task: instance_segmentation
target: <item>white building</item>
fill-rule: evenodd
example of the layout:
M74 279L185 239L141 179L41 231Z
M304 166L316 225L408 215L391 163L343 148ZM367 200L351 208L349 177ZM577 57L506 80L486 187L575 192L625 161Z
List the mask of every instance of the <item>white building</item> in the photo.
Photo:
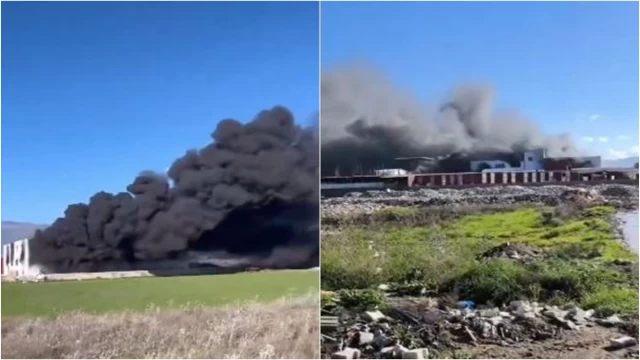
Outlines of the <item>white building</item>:
M375 173L378 176L384 177L403 176L408 174L408 171L398 168L396 169L384 169L376 170Z
M8 244L2 245L2 276L8 275L18 277L27 275L30 267L29 246L29 239L22 239Z
M546 149L535 149L537 150L532 150L524 152L521 162L520 168L523 170L535 171L544 169L544 160L546 157Z
M546 157L546 151L543 149L537 149L524 152L520 161L520 166L512 166L508 162L501 160L479 160L471 161L470 164L471 171L478 172L501 172L524 171L536 171L544 169L544 160Z

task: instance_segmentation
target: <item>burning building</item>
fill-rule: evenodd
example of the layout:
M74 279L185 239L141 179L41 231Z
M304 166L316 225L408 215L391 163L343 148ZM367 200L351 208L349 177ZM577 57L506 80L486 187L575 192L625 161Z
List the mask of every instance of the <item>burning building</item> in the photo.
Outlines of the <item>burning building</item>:
M318 141L315 131L297 126L289 109L279 106L259 113L252 122L244 124L235 120L222 120L212 135L212 143L199 150L192 150L176 160L165 175L143 171L123 192L116 194L98 192L85 204L70 204L63 215L46 229L37 232L28 243L29 263L38 266L46 272L109 271L147 268L181 260L185 264L206 254L222 252L261 259L275 267L318 266Z
M536 124L516 112L498 111L494 109L494 93L490 87L466 85L460 87L447 99L439 104L422 104L411 94L395 87L383 74L369 67L359 65L342 67L323 72L321 82L321 142L322 159L321 172L323 176L373 175L376 169L397 168L395 159L401 157L423 157L439 159L433 166L424 166L419 172L440 172L471 171L470 161L486 159L502 160L513 166L519 166L522 152L544 148L550 157L573 157L579 155L569 135L547 135L542 133Z

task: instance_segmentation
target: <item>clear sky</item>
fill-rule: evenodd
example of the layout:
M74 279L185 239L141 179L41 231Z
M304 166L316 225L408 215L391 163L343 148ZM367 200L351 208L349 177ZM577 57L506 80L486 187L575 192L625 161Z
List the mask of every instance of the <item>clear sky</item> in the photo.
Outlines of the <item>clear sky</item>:
M472 2L376 2L326 2L321 5L322 23L322 71L345 61L363 60L385 72L398 87L411 91L422 100L432 103L440 100L458 85L471 82L491 84L497 91L497 107L517 110L537 122L546 133L571 133L582 150L608 158L627 157L638 152L638 2L496 2L492 3Z
M163 171L187 150L207 145L218 120L230 117L249 122L260 110L279 104L289 107L303 124L318 110L319 27L317 3L308 3L118 2L48 2L34 3L2 2L2 220L49 223L62 214L68 204L87 201L96 191L122 192L141 170Z

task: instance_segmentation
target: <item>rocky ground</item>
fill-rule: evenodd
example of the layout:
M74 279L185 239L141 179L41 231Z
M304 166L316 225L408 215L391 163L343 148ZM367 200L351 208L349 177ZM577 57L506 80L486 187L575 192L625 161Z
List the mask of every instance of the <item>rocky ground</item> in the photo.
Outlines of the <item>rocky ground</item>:
M527 301L514 301L503 307L486 307L477 309L471 304L462 303L452 307L432 298L405 298L390 298L383 311L338 311L337 326L323 329L322 346L324 358L341 358L345 359L364 358L393 358L412 359L435 358L638 358L638 319L624 320L615 315L604 317L595 316L593 310L585 310L575 306L560 307L544 305Z
M636 209L638 205L638 186L614 184L602 184L593 186L573 186L555 185L528 187L522 186L500 186L457 189L433 189L372 191L350 193L343 197L329 198L322 198L322 217L339 217L356 213L372 213L388 207L409 206L453 206L476 205L494 205L498 204L503 206L516 204L549 205L553 206L566 201L584 201L593 204L607 204L623 209Z

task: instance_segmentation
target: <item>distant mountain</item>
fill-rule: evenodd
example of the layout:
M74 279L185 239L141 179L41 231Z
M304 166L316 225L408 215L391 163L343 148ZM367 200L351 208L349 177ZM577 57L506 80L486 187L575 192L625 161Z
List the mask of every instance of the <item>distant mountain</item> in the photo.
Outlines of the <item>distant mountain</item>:
M626 157L628 158L624 158L615 160L603 160L602 165L604 167L634 167L636 163L640 162L639 161L639 157Z
M2 221L1 226L1 244L7 244L21 239L30 237L34 235L37 229L43 229L47 227L47 225L42 225L29 223L9 221Z

